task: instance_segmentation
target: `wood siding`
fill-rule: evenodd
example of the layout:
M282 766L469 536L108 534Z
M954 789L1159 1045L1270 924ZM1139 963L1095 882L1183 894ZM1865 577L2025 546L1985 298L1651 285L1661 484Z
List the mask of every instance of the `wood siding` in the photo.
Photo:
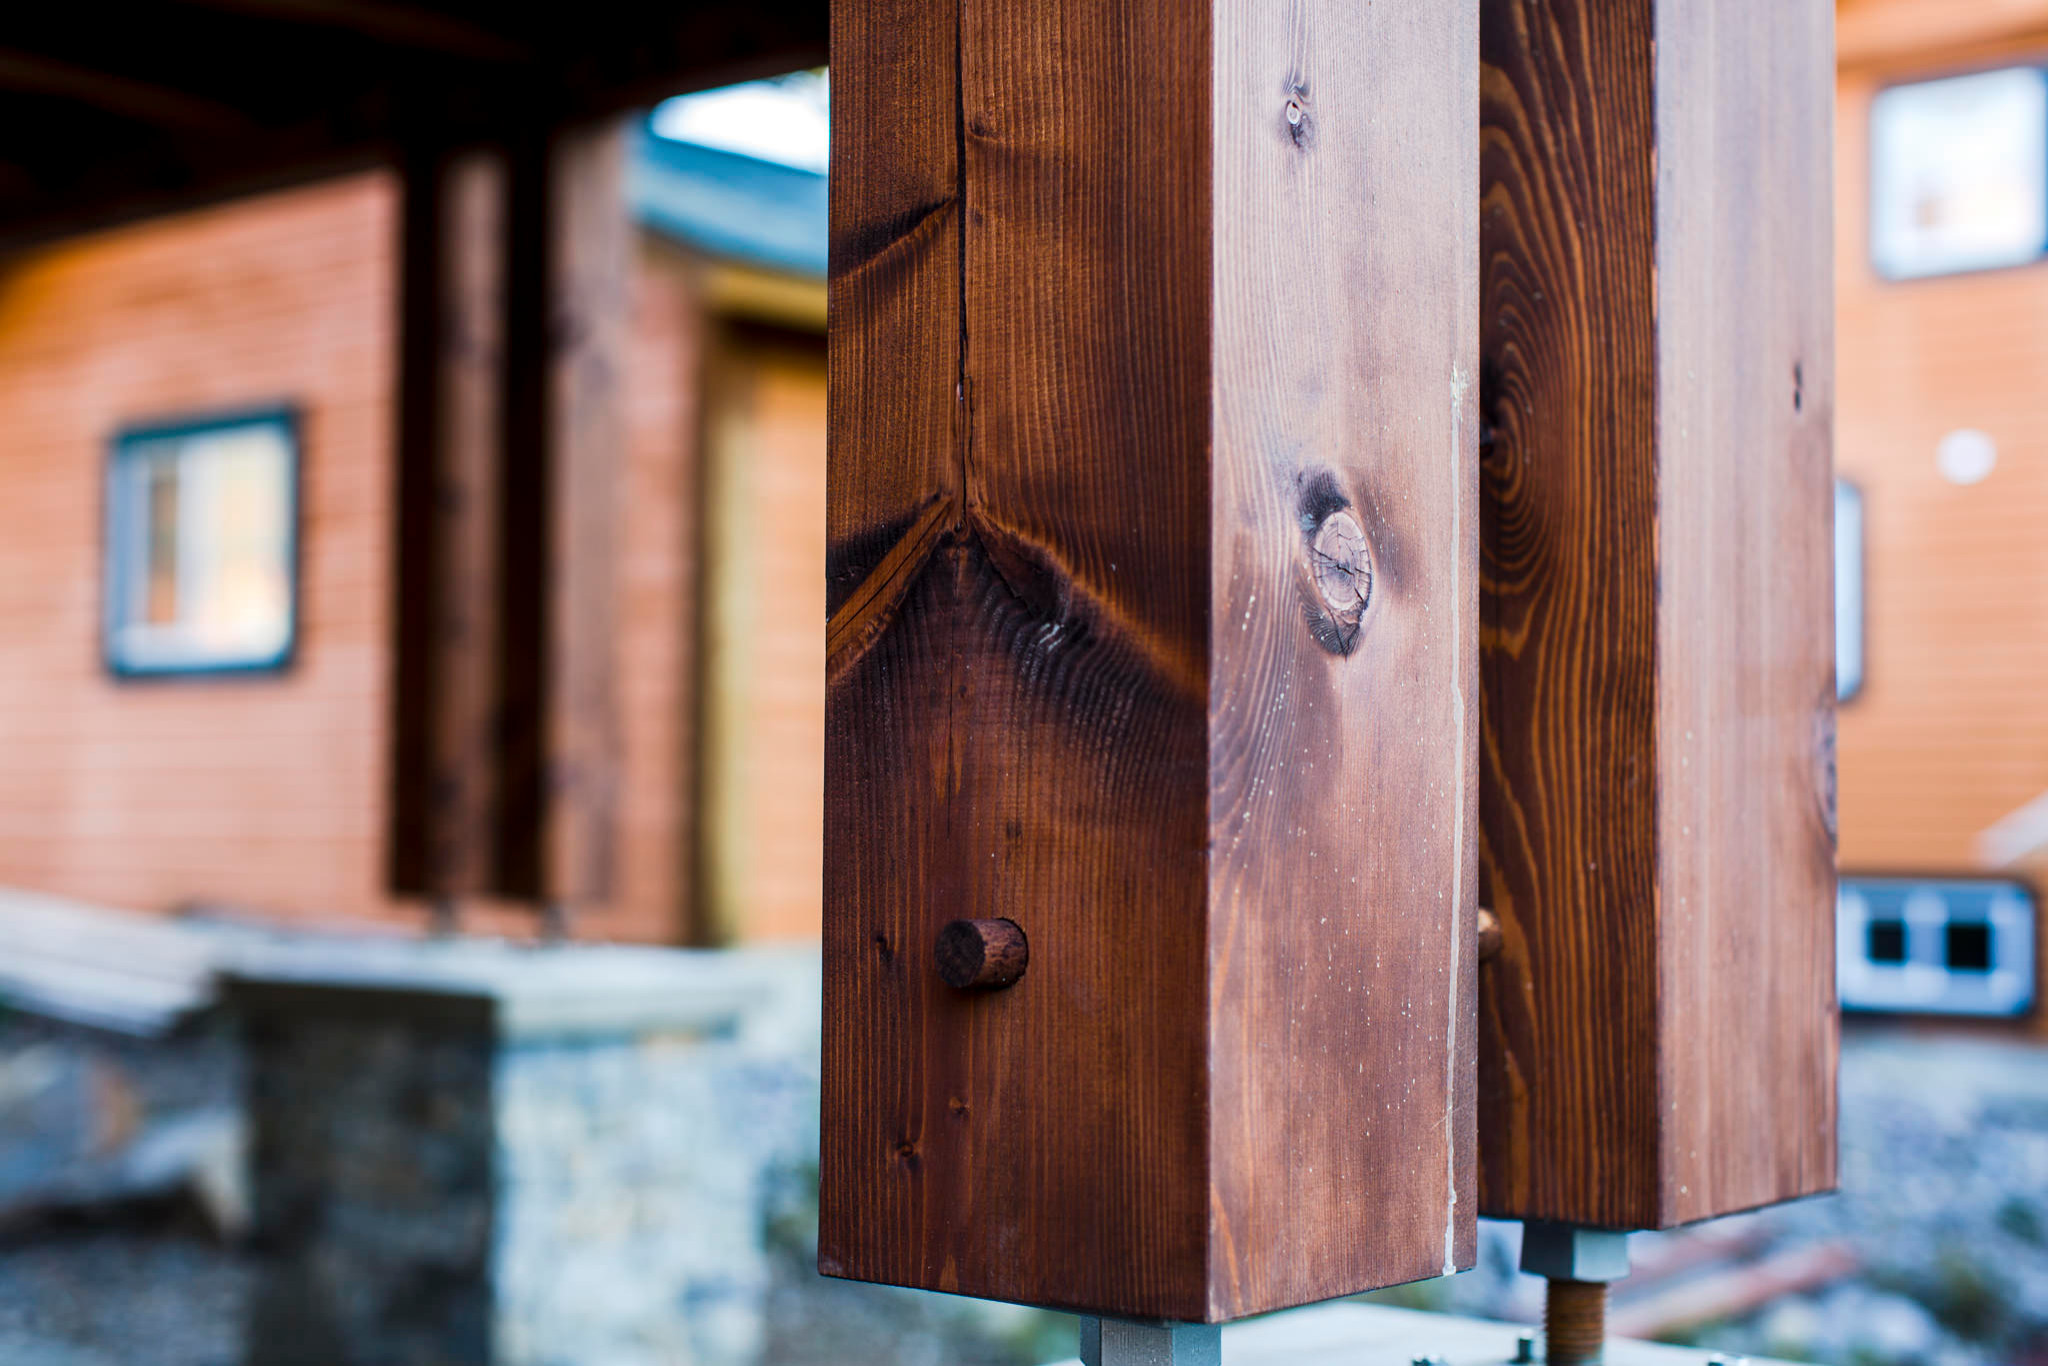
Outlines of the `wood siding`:
M293 916L417 917L381 892L390 672L397 197L393 178L363 175L98 235L15 257L0 272L0 734L0 883L150 910L198 900ZM284 675L115 683L100 666L101 500L108 436L127 423L279 401L297 405L304 418L299 657ZM627 403L630 427L619 598L624 725L617 896L583 921L589 933L655 940L677 936L689 879L688 681L693 675L696 311L683 270L646 248L639 252ZM472 924L525 929L530 918L485 907Z
M826 617L825 348L820 335L736 323L716 328L706 383L704 640L698 790L702 820L698 939L711 943L764 938L817 938L821 928L825 720L825 643L818 624Z
M2048 790L2048 341L2048 265L1910 282L1886 283L1872 271L1868 246L1868 120L1871 97L1886 81L1947 70L1939 63L1845 72L1841 83L1839 299L1843 396L1837 466L1864 491L1867 529L1866 660L1864 690L1840 709L1842 863L1846 869L1972 870L1978 866L1977 837L1988 826ZM1976 486L1952 486L1937 470L1935 452L1943 435L1960 427L1984 430L1998 443L1998 467ZM2030 55L2048 62L2048 33Z
M1866 530L1864 689L1839 709L1841 863L1845 872L1983 873L2011 870L2048 886L2048 843L2001 871L1982 856L1978 839L1995 823L2048 792L2048 377L2048 264L1905 282L1886 282L1873 271L1869 246L1869 117L1872 98L1884 85L2015 63L2048 64L2048 3L2032 0L1958 7L1941 0L1866 0L1842 7L1838 137L1839 473L1863 489ZM1982 483L1956 487L1937 472L1936 449L1944 434L1963 427L1983 430L1997 443L1997 467Z

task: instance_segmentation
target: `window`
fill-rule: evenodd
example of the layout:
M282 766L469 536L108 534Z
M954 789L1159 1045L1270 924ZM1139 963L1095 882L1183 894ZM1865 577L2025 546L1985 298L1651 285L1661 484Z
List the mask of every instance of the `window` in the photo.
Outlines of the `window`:
M297 430L293 414L273 411L187 424L131 429L113 442L107 490L104 649L109 668L122 675L280 669L290 658L296 635Z
M1854 484L1837 479L1834 492L1835 626L1837 699L1845 701L1857 696L1864 683L1864 522L1862 493Z
M1989 973L1994 967L1993 942L1993 926L1987 921L1949 921L1945 927L1946 968L1951 972Z
M2048 251L2048 71L2018 67L1890 87L1876 96L1871 108L1871 253L1876 271L1893 280L2031 263Z
M1900 964L1907 962L1907 927L1902 919L1875 919L1868 922L1868 938L1867 957L1871 963Z
M1939 879L1843 877L1838 894L1837 978L1840 1004L1850 1011L2012 1018L2029 1012L2035 999L2037 908L2032 890L2022 883L2000 879Z

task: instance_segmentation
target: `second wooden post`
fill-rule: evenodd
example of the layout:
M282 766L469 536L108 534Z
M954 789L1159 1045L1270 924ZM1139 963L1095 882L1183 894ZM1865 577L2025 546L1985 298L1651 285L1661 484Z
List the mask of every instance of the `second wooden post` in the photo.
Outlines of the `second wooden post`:
M1527 1220L1523 1264L1554 1282L1549 1362L1591 1361L1600 1355L1602 1285L1626 1273L1625 1231L1668 1227L1830 1189L1835 1179L1834 815L1831 554L1833 371L1831 173L1832 6L1827 0L1484 0L1482 347L1490 444L1484 478L1482 869L1504 942L1481 976L1480 1199L1485 1214Z

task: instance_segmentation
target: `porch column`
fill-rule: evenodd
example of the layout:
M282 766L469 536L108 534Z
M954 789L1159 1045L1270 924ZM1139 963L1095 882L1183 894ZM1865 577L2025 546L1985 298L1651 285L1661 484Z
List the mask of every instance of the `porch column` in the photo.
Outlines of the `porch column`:
M587 128L536 130L507 146L461 156L427 155L408 169L405 237L391 877L394 892L443 899L480 895L534 902L555 912L605 901L613 888L619 762L615 603L630 297L631 225L624 193L625 125L614 120Z

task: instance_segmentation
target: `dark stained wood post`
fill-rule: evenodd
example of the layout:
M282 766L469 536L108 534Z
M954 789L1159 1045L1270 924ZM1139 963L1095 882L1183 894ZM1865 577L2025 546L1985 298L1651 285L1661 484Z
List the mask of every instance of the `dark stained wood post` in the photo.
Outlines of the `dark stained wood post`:
M629 126L619 119L559 133L551 150L551 290L548 340L548 540L554 570L549 583L546 856L539 892L554 906L601 903L611 896L616 874L620 764L617 587L626 439L625 386L629 363L633 229L625 186Z
M1490 429L1483 493L1483 896L1502 924L1503 949L1481 972L1480 1195L1482 1213L1609 1231L1666 1227L1829 1189L1836 1180L1831 568L1833 7L1825 0L1483 0L1483 416Z
M389 876L393 891L446 903L491 891L496 780L495 670L501 395L503 391L504 175L502 160L481 152L461 156L429 144L405 164L401 281L400 431L396 529L394 696Z
M554 912L606 900L612 889L619 759L615 611L632 231L624 190L625 126L616 120L569 130L538 128L500 153L425 157L409 172L404 284L392 876L394 891L445 898L478 893L538 903Z
M631 229L623 182L626 140L623 124L612 121L583 130L538 129L514 143L511 153L505 475L500 533L503 804L500 809L496 877L502 895L539 901L554 914L607 897L613 874L617 780L615 593L619 481L622 470Z
M1131 6L1103 0L841 0L835 4L822 1268L827 1273L1103 1313L1210 1322L1458 1269L1473 1257L1472 1085L1476 931L1476 4L1430 0ZM1029 969L1003 990L958 991L934 951L954 920L1014 922L1028 941Z

